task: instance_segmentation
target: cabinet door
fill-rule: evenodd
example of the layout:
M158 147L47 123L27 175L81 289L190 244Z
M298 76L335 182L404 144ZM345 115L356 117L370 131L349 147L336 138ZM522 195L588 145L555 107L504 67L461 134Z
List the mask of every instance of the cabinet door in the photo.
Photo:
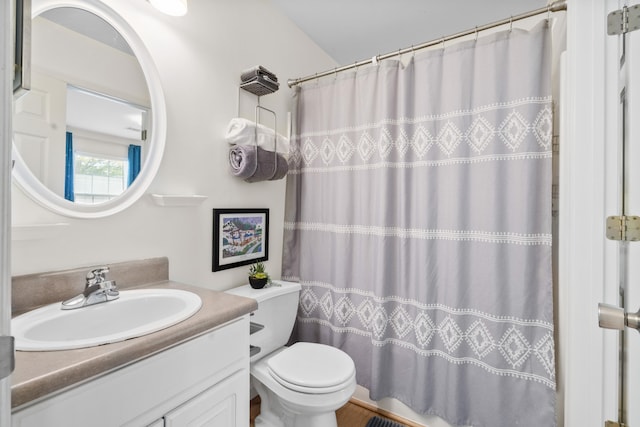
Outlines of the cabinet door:
M241 422L246 418L243 412L246 407L241 400L247 398L247 385L246 372L241 371L236 373L170 412L165 417L165 427L232 427L248 425L248 418L246 423Z

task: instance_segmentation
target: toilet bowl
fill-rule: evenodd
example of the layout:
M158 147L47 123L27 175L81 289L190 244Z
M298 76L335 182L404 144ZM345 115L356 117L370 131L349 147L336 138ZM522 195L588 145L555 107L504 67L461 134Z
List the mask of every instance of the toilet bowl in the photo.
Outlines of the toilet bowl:
M288 347L284 346L288 339L294 323L298 305L300 284L275 280L272 287L264 289L253 289L249 285L232 289L226 292L257 299L259 309L252 314L252 333L250 341L255 353L251 358L250 365L251 382L261 399L260 415L255 420L255 427L337 427L335 412L349 400L356 388L355 367L353 360L344 352L339 349L323 344L299 342Z
M337 427L335 411L346 403L354 393L356 387L355 368L350 357L340 350L325 345L299 342L290 347L281 349L251 365L250 370L254 385L262 399L261 414L256 421L256 427Z

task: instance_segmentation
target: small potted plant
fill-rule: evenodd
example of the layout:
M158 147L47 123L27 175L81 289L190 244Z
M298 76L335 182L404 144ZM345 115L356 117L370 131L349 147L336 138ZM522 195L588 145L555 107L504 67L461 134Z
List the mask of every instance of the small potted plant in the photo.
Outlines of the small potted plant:
M259 289L263 288L266 284L270 282L270 279L268 274L265 270L264 264L262 262L258 262L250 266L249 273L249 280L251 287L255 289Z

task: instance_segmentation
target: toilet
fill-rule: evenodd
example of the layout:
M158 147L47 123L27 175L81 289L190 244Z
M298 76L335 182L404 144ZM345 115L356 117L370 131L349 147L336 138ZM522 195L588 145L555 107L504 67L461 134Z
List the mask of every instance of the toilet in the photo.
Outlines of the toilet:
M262 400L260 414L255 421L255 427L337 427L335 411L349 400L356 388L355 367L353 360L344 352L336 348L323 344L299 342L286 348L296 317L301 287L298 283L274 280L270 286L256 290L247 285L226 291L232 294L255 299L258 303L258 308L251 316L251 354L250 363L251 383Z

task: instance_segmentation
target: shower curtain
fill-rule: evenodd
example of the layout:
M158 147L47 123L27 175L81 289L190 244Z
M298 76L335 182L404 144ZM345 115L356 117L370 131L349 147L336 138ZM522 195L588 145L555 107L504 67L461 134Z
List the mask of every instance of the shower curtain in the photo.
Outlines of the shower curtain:
M514 29L413 56L406 66L397 61L385 61L304 85L297 90L285 214L283 278L301 282L302 290L294 339L330 344L347 352L356 362L358 384L368 388L372 399L395 397L419 413L438 415L453 424L479 426L555 426L555 370L553 328L551 253L551 165L552 113L549 27L546 20L530 31Z

